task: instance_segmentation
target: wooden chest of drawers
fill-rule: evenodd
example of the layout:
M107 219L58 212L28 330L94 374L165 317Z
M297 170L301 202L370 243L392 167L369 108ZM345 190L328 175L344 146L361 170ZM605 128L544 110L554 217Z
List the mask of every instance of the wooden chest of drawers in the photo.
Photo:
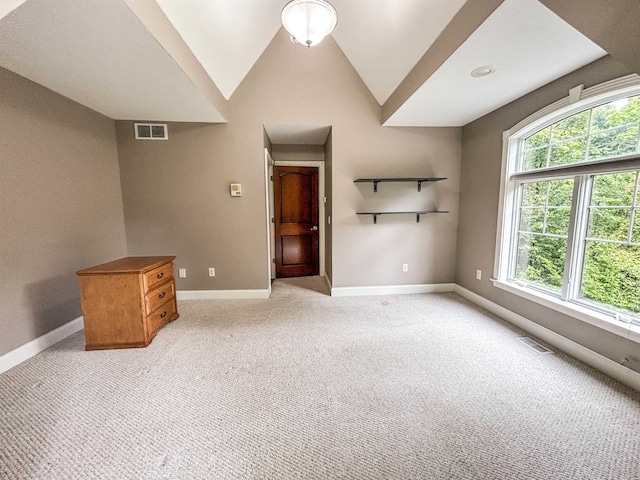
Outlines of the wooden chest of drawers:
M178 318L173 271L174 255L160 257L128 257L78 271L86 341L85 350L145 347L151 342L159 329L169 322Z

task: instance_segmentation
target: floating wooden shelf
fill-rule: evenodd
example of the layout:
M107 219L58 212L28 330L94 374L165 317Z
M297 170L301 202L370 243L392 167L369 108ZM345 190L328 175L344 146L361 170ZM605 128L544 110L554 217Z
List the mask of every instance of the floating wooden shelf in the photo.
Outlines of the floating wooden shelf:
M430 210L428 211L411 211L389 212L357 212L357 215L373 215L373 223L377 225L377 216L382 215L391 215L412 214L416 214L416 222L419 223L420 221L420 215L436 213L450 213L447 211Z
M446 180L446 177L421 177L417 178L370 178L356 179L353 183L373 183L374 188L374 192L377 192L377 187L378 183L387 182L417 182L418 192L422 191L421 190L421 186L423 182L433 182L437 181Z

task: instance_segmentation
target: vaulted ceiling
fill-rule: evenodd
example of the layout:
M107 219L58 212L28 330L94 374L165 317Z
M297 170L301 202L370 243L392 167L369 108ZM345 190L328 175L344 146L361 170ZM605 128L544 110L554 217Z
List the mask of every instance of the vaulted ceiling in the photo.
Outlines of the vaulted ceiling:
M287 0L4 0L0 5L0 65L114 119L213 122L224 122L229 99L281 27L279 14ZM381 107L383 123L392 126L461 126L539 87L605 55L605 51L536 0L331 0L340 18L332 36ZM470 75L472 69L489 64L497 69L491 76L476 78Z

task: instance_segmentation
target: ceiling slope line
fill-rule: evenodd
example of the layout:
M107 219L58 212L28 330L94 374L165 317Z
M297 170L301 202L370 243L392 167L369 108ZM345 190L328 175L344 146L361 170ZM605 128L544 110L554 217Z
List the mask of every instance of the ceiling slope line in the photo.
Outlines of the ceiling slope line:
M255 66L260 60L264 54L269 48L279 34L282 32L288 36L291 35L283 28L285 27L280 26L266 44L264 48L257 57L250 67L242 76L235 87L230 93L227 101L231 101L232 97L240 87Z
M284 0L218 0L196 1L153 0L158 5L225 98L229 100L282 26L280 16Z
M157 3L141 0L124 0L124 2L150 33L212 106L216 109L221 118L219 122L210 123L226 123L229 113L228 102L222 94L214 82Z
M502 4L505 0L468 0L460 9L434 42L386 101L382 107L382 124L384 125L389 119L445 62L498 7Z
M0 20L11 13L24 4L28 0L3 0L0 4Z

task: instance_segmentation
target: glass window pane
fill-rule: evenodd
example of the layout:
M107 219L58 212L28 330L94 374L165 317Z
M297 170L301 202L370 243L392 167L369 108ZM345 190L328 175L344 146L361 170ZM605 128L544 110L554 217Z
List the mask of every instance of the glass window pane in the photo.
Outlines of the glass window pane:
M143 138L147 138L151 137L151 127L148 125L139 125L137 127L138 129L138 133L139 137Z
M557 291L561 291L566 251L566 238L549 237L532 234L519 234L518 241L518 249L516 263L516 278L541 285Z
M543 233L544 219L544 208L523 208L521 211L519 230L527 232L534 232Z
M567 179L565 180L558 180L549 182L549 193L548 206L564 206L568 207L571 206L573 191L574 179Z
M631 206L635 187L636 172L619 173L594 176L591 205L602 206Z
M516 262L516 268L515 277L519 279L528 280L527 271L530 263L531 251L531 247L533 243L534 235L523 233L518 234L518 246Z
M523 189L522 206L543 206L546 204L547 188L547 182L534 182L530 183L523 184Z
M586 149L586 138L581 138L575 140L553 145L552 144L549 162L549 166L554 166L580 162L585 159Z
M524 156L524 171L547 167L548 147L544 147L539 149L529 150L525 151Z
M550 142L550 133L551 127L546 127L548 128L543 129L527 138L525 142L525 149L529 149L542 146L548 145Z
M627 241L630 223L630 208L613 208L601 207L599 208L591 208L589 215L589 223L587 237L605 240L622 241Z
M591 131L595 132L631 123L640 121L640 96L617 100L595 108L593 110L591 124L592 122Z
M563 235L567 235L569 227L570 217L570 208L556 208L552 209L549 209L547 213L546 228L545 233Z
M546 181L517 182L521 196L517 212L518 234L509 240L513 255L512 262L514 279L560 292L562 288L565 269L569 225L573 209L580 205L580 211L574 212L578 219L578 226L585 226L576 231L575 250L583 269L583 278L578 280L581 288L578 297L614 310L640 314L640 199L634 199L640 172L607 173L592 175L590 179L576 173L586 185L591 184L590 205L585 209L574 197L574 179L559 178L564 173L549 171ZM565 118L523 140L519 147L522 154L516 166L524 172L549 167L570 165L590 160L618 157L640 151L640 95L627 99L617 100Z
M581 297L637 315L640 311L640 247L591 241L587 240L581 286Z
M637 149L639 128L637 124L630 126L622 127L590 136L589 154L588 157L591 160L611 157L634 153Z
M155 138L164 138L165 136L165 130L164 126L163 126L156 125L152 126L152 137Z
M555 142L561 141L580 136L584 136L587 134L590 111L589 110L573 115L552 125L552 141Z

